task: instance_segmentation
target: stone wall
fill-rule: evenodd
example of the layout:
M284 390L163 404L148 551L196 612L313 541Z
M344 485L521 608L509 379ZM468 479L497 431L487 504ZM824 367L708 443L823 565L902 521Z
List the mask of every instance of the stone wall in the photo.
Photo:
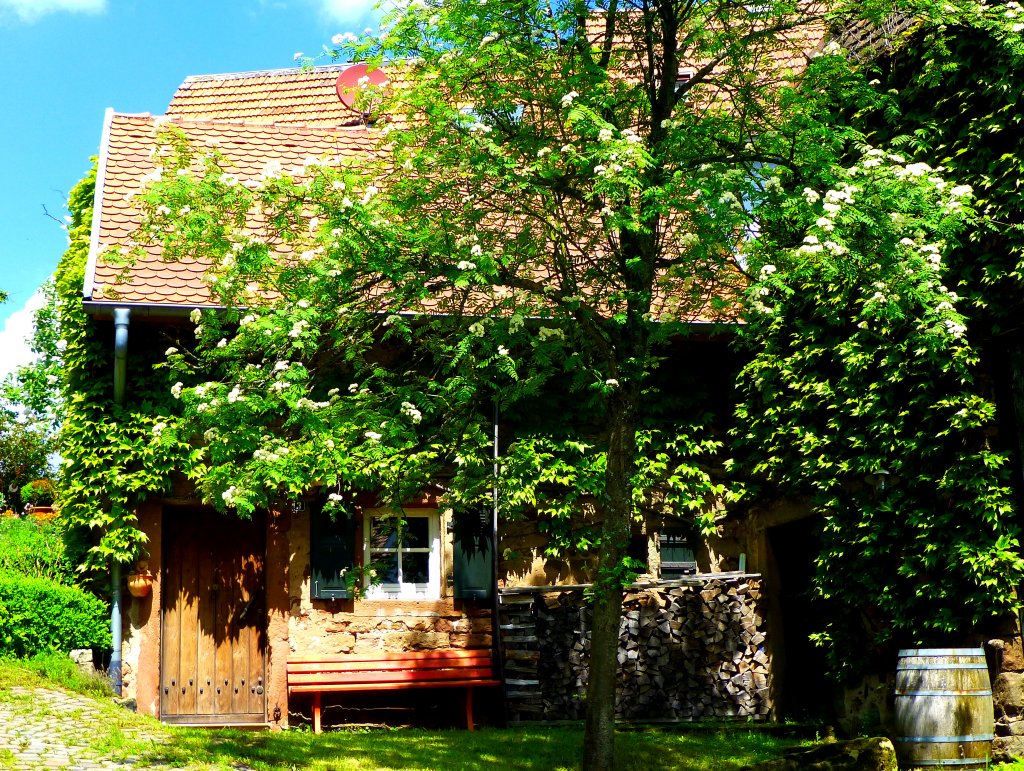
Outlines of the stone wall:
M761 581L758 575L725 574L633 587L625 592L618 658L620 666L616 711L621 720L677 720L766 719L771 712L770 661L765 649L765 625L761 605ZM508 589L501 594L501 628L509 716L512 721L578 719L583 716L589 653L591 611L581 586Z
M993 758L1005 761L1024 758L1024 649L1019 627L1014 633L991 639L986 643L985 648L993 679L992 685L995 714L995 739L993 745Z
M450 599L416 601L317 601L299 611L293 607L289 632L290 650L305 655L388 652L458 648L490 648L492 643L490 609L470 606Z

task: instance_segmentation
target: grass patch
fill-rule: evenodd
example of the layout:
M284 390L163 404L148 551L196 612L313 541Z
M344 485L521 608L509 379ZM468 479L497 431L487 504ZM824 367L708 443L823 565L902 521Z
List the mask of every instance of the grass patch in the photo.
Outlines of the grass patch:
M572 771L579 768L583 742L583 727L519 727L511 729L484 728L471 733L464 730L384 729L349 729L314 735L307 728L280 732L176 728L120 708L109 697L109 688L50 655L28 661L0 661L0 700L18 709L34 708L39 720L57 726L68 714L45 714L46 704L10 693L11 685L61 687L82 694L91 700L88 719L88 757L130 761L137 766L158 766L208 770L248 768L263 771L411 771L415 769L442 769L449 771L499 767L504 771ZM704 727L694 731L672 728L622 730L617 736L618 769L658 769L669 771L735 771L748 764L776 757L799 740L736 726L725 726L711 730ZM0 754L0 770L13 760Z
M105 697L113 695L108 679L99 673L85 673L66 654L55 652L48 652L26 659L0 659L0 689L7 689L16 685L28 687L35 686L60 687L73 692L96 697Z

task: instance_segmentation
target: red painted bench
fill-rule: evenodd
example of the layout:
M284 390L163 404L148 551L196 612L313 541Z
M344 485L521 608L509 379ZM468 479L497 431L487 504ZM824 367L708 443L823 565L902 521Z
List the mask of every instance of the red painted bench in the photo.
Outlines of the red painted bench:
M321 733L321 697L323 693L418 688L442 688L461 687L465 689L465 708L467 729L473 731L472 700L474 687L501 686L501 681L496 679L490 650L448 650L442 651L341 655L317 657L292 657L287 663L288 694L309 693L313 695L313 726L316 733Z

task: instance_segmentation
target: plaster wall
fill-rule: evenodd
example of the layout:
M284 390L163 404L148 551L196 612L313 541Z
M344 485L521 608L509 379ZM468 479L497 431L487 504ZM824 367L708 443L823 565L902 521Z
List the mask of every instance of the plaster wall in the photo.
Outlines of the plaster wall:
M500 588L588 583L593 577L594 560L550 557L544 553L550 539L546 534L539 531L535 519L499 522L499 561L498 574Z
M160 649L160 622L162 562L162 508L157 501L143 503L138 512L139 527L148 537L149 566L154 576L153 588L147 597L137 598L125 592L128 621L123 627L127 632L123 650L125 690L124 696L136 699L137 709L140 713L156 717L159 715Z
M267 618L266 679L267 722L271 727L282 728L288 725L287 661L289 650L288 645L290 568L288 534L292 523L290 514L272 510L267 518L265 579Z

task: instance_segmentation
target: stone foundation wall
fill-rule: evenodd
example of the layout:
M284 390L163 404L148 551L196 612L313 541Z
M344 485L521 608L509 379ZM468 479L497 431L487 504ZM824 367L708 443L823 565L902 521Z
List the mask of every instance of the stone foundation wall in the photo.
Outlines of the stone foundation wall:
M491 610L445 599L433 601L344 601L318 602L297 611L293 606L289 631L290 651L303 655L388 652L458 648L491 648Z
M617 718L631 720L765 719L771 713L770 660L764 648L765 629L759 576L731 574L717 577L702 577L630 589L625 592L618 658L620 667L616 709ZM505 658L507 705L511 720L545 720L578 719L583 716L589 658L591 611L582 588L507 589L501 596L502 653Z

